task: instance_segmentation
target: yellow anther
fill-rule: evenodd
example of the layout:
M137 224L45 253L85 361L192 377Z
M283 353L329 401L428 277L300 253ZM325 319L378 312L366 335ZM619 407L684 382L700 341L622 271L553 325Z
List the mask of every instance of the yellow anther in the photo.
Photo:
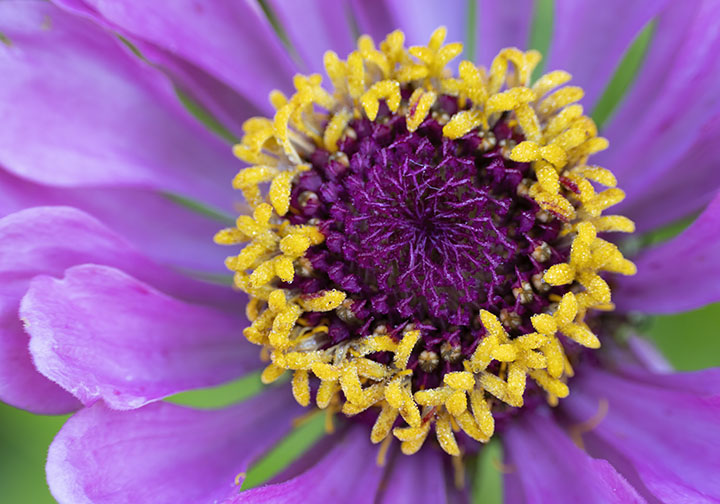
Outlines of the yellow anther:
M414 398L417 403L422 406L438 406L444 403L453 392L449 387L442 387L433 389L421 390L414 393Z
M585 324L569 324L563 328L563 334L585 347L595 349L601 346L599 340Z
M281 240L279 246L281 251L286 255L290 257L295 258L302 256L311 245L310 239L303 234L297 233L299 234L292 234L285 237Z
M352 365L347 365L340 375L340 383L344 394L349 402L357 404L362 404L364 397L361 384L359 378L356 367Z
M261 379L262 383L267 384L272 383L282 376L286 369L271 363L265 368L261 374Z
M545 272L543 279L549 284L555 286L569 284L575 279L575 270L568 264L562 263L560 264L554 265Z
M543 354L544 354L547 361L547 370L550 376L554 378L560 378L563 372L565 359L565 355L559 340L556 338L552 338L547 344L542 347Z
M475 389L470 394L470 403L473 415L478 426L485 436L489 437L493 436L495 423L488 404L482 391Z
M454 416L458 416L464 412L467 408L467 398L465 390L456 390L445 400L445 406L450 413Z
M452 430L449 416L447 412L441 412L439 415L435 425L436 436L441 447L445 452L453 456L457 456L461 454Z
M399 82L392 80L384 80L376 83L366 92L361 96L360 101L367 116L372 122L376 119L379 108L379 102L382 98L386 101L387 105L391 112L396 112L400 104L401 98Z
M513 344L501 344L496 346L492 353L492 357L496 360L500 362L511 362L517 359L518 354Z
M406 115L406 122L408 131L412 132L415 131L426 118L431 108L435 102L437 95L432 91L426 91L421 88L417 88L410 97L408 111Z
M513 161L520 162L531 162L542 158L540 146L536 143L531 141L523 141L515 146L511 152L510 157Z
M365 91L365 71L362 56L359 52L356 51L349 54L347 61L348 85L349 94L354 99L358 99Z
M368 359L361 358L354 360L357 366L358 374L363 377L378 380L385 378L388 374L388 370L385 365L379 363Z
M462 371L464 372L451 372L444 375L444 383L454 389L467 390L471 390L474 386L475 382L473 373Z
M584 92L581 88L573 86L568 86L554 92L540 103L538 109L541 115L548 115L572 103L579 101L584 96Z
M325 70L331 81L336 92L341 92L347 88L347 67L345 62L341 61L336 53L332 51L327 51L324 55L324 64Z
M323 142L327 150L334 153L338 148L337 144L349 122L352 117L348 112L343 110L335 114L330 121L325 129L323 137Z
M544 370L530 370L528 373L544 390L560 398L568 397L569 390L566 384L558 379L552 377Z
M335 395L339 387L335 382L329 381L323 381L320 385L317 392L316 397L316 402L317 406L321 409L327 408Z
M309 377L307 371L303 370L296 370L293 376L292 383L292 392L295 399L301 406L308 406L310 399Z
M530 89L523 87L516 87L506 91L490 96L487 101L486 110L486 114L489 116L494 113L502 112L512 110L521 105L531 102L535 99L535 95Z
M531 317L531 322L534 328L540 333L547 335L553 335L557 330L557 324L555 320L551 315L545 314L538 314Z
M378 416L373 426L371 433L371 441L375 444L379 443L389 435L398 416L398 410L387 404L382 407L381 413Z
M405 441L401 443L401 450L403 454L408 455L412 455L416 453L421 448L425 441L429 432L430 426L430 422L426 422L425 427L420 436L410 441ZM395 430L392 432L395 433Z
M571 79L571 75L564 71L554 71L546 74L539 78L537 82L531 88L538 98L540 98L550 91L566 83Z
M300 298L300 303L306 311L324 312L333 310L339 306L346 298L346 293L336 290L324 291L321 295L310 297L304 297Z
M401 383L397 380L392 380L387 386L385 390L385 398L390 405L395 408L398 409L402 408L405 400L405 395L403 391Z
M411 353L420 336L420 330L409 330L403 337L399 344L395 353L394 365L398 369L405 369Z
M271 311L276 314L285 311L287 307L285 292L281 288L273 291L270 295L268 299L268 306Z
M481 111L475 110L469 111L462 111L455 114L451 119L443 128L443 135L451 139L456 139L461 137L482 124L484 119L484 115Z
M329 381L333 382L339 380L340 376L340 370L336 367L330 364L318 361L311 363L312 372L321 380L324 381Z
M559 176L556 170L549 166L544 166L535 171L540 187L546 192L552 194L557 194L560 190Z

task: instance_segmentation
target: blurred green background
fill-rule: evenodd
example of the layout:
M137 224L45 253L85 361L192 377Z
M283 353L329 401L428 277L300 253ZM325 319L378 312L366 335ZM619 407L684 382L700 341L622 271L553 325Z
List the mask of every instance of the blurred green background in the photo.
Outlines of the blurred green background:
M47 489L44 476L44 466L47 448L66 418L36 416L0 403L0 501L9 504L41 504L54 502ZM720 304L683 314L650 318L645 327L647 336L655 341L673 365L680 370L691 370L720 365L720 340L717 336L717 328L720 323ZM638 36L619 65L606 91L592 114L598 124L605 123L628 89L648 47L652 42L652 24L648 24ZM282 468L296 455L303 452L312 442L323 434L322 420L319 416L302 425L268 455L250 470L243 489L262 483ZM182 394L172 400L180 403L203 407L218 407L249 397L261 389L257 374L247 378L216 389ZM474 473L473 484L477 502L485 504L500 502L500 478L496 463L501 455L496 442L486 449ZM537 0L533 28L529 45L544 52L549 47L553 16L552 0ZM475 27L472 23L476 16L468 15L467 41L474 40ZM675 226L663 235L672 235L683 226ZM476 9L474 0L468 0L468 9Z

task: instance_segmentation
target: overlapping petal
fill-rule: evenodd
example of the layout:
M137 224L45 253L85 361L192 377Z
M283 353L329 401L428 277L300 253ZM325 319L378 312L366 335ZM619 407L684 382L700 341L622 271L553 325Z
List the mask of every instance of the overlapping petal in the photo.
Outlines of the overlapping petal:
M151 190L123 188L70 188L46 186L26 180L0 169L0 217L31 207L53 205L78 208L92 215L132 243L135 248L160 263L197 272L225 272L223 261L228 252L212 242L212 237L222 223L216 218L209 218L174 202L168 196Z
M326 51L333 50L343 59L357 46L350 23L349 3L345 0L311 0L300 2L293 0L269 0L268 4L278 19L281 26L286 33L293 48L301 59L304 66L309 72L324 74L323 57Z
M706 204L717 189L720 179L715 168L720 158L720 153L714 140L720 132L720 95L716 92L720 84L720 62L716 56L720 46L720 33L717 29L717 20L720 15L720 4L712 0L692 0L685 2L673 2L658 18L652 43L645 62L631 90L604 132L613 147L598 157L598 162L614 171L628 199L617 210L634 219L642 231L668 223Z
M500 50L506 47L517 47L523 50L529 49L531 24L536 3L532 0L478 0L476 14L476 60L478 64L488 67Z
M78 264L87 263L105 264L119 268L151 284L169 294L191 302L204 302L231 310L235 302L226 289L207 285L185 278L155 264L140 254L124 240L93 218L75 209L64 207L43 207L25 210L0 219L0 241L4 245L0 249L0 326L2 333L0 341L0 397L8 403L39 413L62 413L78 407L77 400L37 372L31 360L28 350L29 339L23 330L18 313L20 302L34 276L43 274L61 276L65 269Z
M504 435L505 445L510 462L508 469L516 473L515 483L521 485L525 503L530 504L552 503L559 504L565 503L572 504L579 502L606 504L644 503L645 501L635 490L607 461L594 459L579 449L544 411L540 411L533 415L528 415L510 425ZM513 501L519 498L519 491L512 489Z
M575 0L557 0L554 4L554 22L553 37L547 57L547 68L551 70L564 69L573 75L573 82L583 88L585 96L582 102L590 111L608 83L612 74L634 37L640 32L641 28L649 22L668 4L670 0L587 0L579 2Z
M430 502L438 504L446 504L448 500L443 462L443 454L440 450L429 447L412 456L405 456L398 452L390 467L378 500L378 504L393 504L403 502Z
M0 114L3 118L3 127L0 131L0 163L16 175L44 184L71 187L132 187L172 191L221 205L231 205L231 190L227 182L235 170L235 164L227 146L207 131L183 109L167 79L132 54L114 37L89 22L65 13L48 3L36 1L8 1L0 4L0 29L9 42L0 44L0 74L4 75L0 93Z
M119 31L139 48L142 53L152 61L169 68L184 88L191 90L203 90L202 82L198 82L199 76L186 74L189 67L204 72L237 93L264 113L272 111L267 96L273 88L289 91L296 68L257 1L252 0L218 0L211 2L184 0L163 3L128 0L113 1L99 0L56 0L59 4L84 14ZM220 110L218 106L227 103L236 111L238 103L233 106L231 95L210 97L211 89L205 88L204 95L210 104L216 99L214 111Z
M377 449L368 439L366 429L359 425L349 429L346 435L336 442L326 456L306 472L285 482L261 487L244 492L225 501L225 504L282 504L294 502L340 502L348 504L370 504L374 502L384 470L375 463L375 456Z
M20 314L31 337L30 350L36 365L42 373L75 395L86 405L102 399L114 409L136 408L154 400L185 390L216 385L237 377L259 366L259 359L253 348L240 337L244 319L209 308L190 304L166 295L116 269L104 266L84 265L68 269L60 280L47 276L34 278L21 304Z
M360 33L367 33L377 41L383 40L387 34L394 30L399 29L405 33L407 45L422 45L426 44L434 30L439 26L445 26L448 30L447 42L463 42L465 33L466 2L461 1L439 2L432 0L414 0L411 5L401 0L384 0L373 2L368 2L360 0L351 0L352 7Z
M638 273L634 276L622 279L613 295L619 309L626 311L636 310L648 314L674 313L698 308L710 303L720 301L720 244L720 196L719 194L690 227L673 239L645 252L637 258Z
M78 413L66 423L50 447L47 465L48 482L52 493L60 504L132 504L148 502L183 504L215 503L240 484L250 463L257 459L291 429L292 419L301 411L285 388L275 388L243 403L221 410L195 410L166 403L158 403L128 412L114 411L99 403Z
M586 435L594 444L603 443L629 462L648 490L663 502L673 503L688 502L716 502L720 500L720 464L716 455L720 447L720 435L717 424L720 413L720 399L716 390L709 396L705 387L664 386L660 384L652 384L652 379L640 381L625 378L599 370L588 368L573 383L573 394L562 403L563 411L578 423L597 417L598 406L601 401L607 401L607 414L592 422L597 425ZM693 376L700 381L705 380L704 371ZM692 379L686 375L681 381Z

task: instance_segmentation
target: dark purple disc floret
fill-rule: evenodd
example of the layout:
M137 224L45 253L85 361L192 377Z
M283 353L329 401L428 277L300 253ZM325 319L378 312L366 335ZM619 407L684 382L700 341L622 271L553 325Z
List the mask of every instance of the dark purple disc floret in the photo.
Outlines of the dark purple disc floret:
M324 243L308 250L305 265L291 286L307 294L334 287L349 294L344 306L328 319L329 344L384 331L396 337L409 324L422 329L423 336L409 363L419 387L436 386L445 372L461 369L461 361L470 355L485 333L477 318L480 308L498 314L511 335L532 332L529 316L548 310L552 293L563 294L563 290L542 283L542 274L549 266L566 260L570 249L559 236L563 223L540 209L526 191L535 180L530 164L511 161L505 156L523 137L503 119L489 133L471 133L455 141L443 136L437 113L427 119L416 132L408 132L404 116L386 113L373 122L366 119L354 119L336 154L318 149L311 158L313 168L295 181L291 200L292 224L315 224L327 238Z

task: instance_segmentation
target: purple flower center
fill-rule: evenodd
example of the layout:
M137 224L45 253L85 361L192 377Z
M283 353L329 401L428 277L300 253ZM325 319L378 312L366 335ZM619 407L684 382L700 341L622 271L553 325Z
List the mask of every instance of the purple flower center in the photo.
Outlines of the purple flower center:
M352 120L336 154L318 148L311 157L312 168L296 179L291 196L291 224L316 224L327 240L307 251L304 268L289 287L308 294L336 288L349 294L342 308L332 313L309 314L328 321L328 346L382 331L396 337L410 326L422 329L422 338L408 365L419 388L438 386L446 372L462 370L461 361L470 356L486 333L477 316L481 308L499 314L511 336L534 331L529 317L547 310L555 296L565 294L567 287L550 287L541 280L546 268L568 260L570 245L559 237L563 222L541 209L526 191L536 179L529 163L512 162L508 156L513 146L525 139L516 127L503 117L489 133L474 132L454 141L443 136L440 116L457 111L456 99L444 95L441 109L433 112L415 132L408 132L404 114L393 115L385 108L374 123L365 118ZM387 357L377 353L374 358L382 363Z

